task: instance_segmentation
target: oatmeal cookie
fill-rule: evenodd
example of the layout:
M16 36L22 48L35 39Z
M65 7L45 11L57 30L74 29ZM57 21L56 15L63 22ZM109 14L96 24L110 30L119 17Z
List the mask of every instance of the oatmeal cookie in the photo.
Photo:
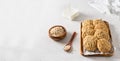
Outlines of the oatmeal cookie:
M93 29L86 29L82 30L82 38L83 38L88 35L94 35L95 30Z
M85 20L82 22L82 26L93 25L93 21L91 20Z
M85 25L87 26L82 26L82 29L94 29L94 26L92 25Z
M93 21L93 25L96 25L100 23L105 24L103 20L102 22L102 19L96 19L94 20Z
M97 39L93 36L87 35L89 36L86 36L83 40L83 45L86 50L91 51L95 51L97 48Z
M102 30L107 32L108 34L109 32L108 28L106 24L98 23L100 24L96 24L94 28L95 30L99 29L103 29Z
M99 39L97 42L97 47L99 51L105 53L110 51L111 49L111 43L105 39L103 38L104 39Z
M105 38L107 40L111 39L110 38L109 34L104 31L100 29L98 29L97 31L96 29L94 36L98 38L98 39Z

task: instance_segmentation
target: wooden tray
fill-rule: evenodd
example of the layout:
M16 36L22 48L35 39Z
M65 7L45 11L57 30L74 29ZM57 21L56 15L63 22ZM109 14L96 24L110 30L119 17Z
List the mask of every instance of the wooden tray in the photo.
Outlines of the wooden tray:
M82 32L82 22L80 28L81 28L80 33L80 54L84 56L104 56L108 57L113 55L114 51L113 45L112 42L112 38L109 25L108 22L104 21L108 27L109 31L110 39L111 45L112 43L112 48L110 52L106 54L104 53L100 54L102 53L90 54L86 55L84 49L83 50L83 45L82 34L81 36ZM95 52L94 51L94 53L95 53Z

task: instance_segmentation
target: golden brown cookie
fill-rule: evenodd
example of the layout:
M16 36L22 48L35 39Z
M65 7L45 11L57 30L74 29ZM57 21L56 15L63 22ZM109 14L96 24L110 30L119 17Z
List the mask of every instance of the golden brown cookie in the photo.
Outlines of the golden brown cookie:
M105 24L103 20L102 22L102 19L96 19L94 20L93 21L93 25L96 25L100 23Z
M104 39L99 39L97 42L97 47L99 51L104 53L109 52L110 52L111 48L111 43L105 39L103 38Z
M88 35L94 35L95 30L93 29L82 29L82 38L83 38Z
M91 20L85 20L82 22L82 26L93 25L93 21Z
M108 28L106 24L98 23L100 24L95 25L94 29L96 29L94 30L100 29L107 32L108 34L109 32Z
M106 32L100 29L98 29L97 31L96 29L94 36L98 38L98 39L105 38L107 40L111 39L110 38L109 34Z
M82 26L82 29L94 29L94 26L92 25L85 25L87 26Z
M89 36L86 36L83 40L83 45L86 50L91 51L95 51L97 48L97 38L96 38L93 36L87 35Z

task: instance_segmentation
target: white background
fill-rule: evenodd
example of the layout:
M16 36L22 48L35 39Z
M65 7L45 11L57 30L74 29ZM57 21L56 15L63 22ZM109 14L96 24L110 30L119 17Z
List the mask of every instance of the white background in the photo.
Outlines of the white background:
M120 52L119 44L120 46L120 27L119 29L120 23L120 19L117 17L113 15L106 15L99 12L88 5L88 0L72 0L71 3L73 7L73 8L77 8L80 12L80 16L76 21L72 21L65 19L62 15L63 10L67 7L68 3L68 0L0 0L0 61L81 61L119 61L120 59L119 50ZM94 19L96 18L101 18L109 22L110 24L111 31L113 40L113 43L115 48L115 52L113 56L111 57L84 57L81 55L80 54L80 34L79 36L80 30L80 22L85 19ZM63 25L66 29L68 33L66 38L60 42L56 42L49 38L48 33L49 28L55 25ZM73 44L73 51L70 53L66 53L63 49L64 46L69 39L71 35L75 30L77 32L77 36L74 41Z

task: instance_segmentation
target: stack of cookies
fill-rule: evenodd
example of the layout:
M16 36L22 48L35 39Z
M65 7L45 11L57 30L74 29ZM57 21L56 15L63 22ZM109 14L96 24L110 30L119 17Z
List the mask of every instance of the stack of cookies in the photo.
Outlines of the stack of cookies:
M97 51L101 52L106 53L111 51L112 46L110 42L110 34L108 25L101 19L97 19L93 20L85 20L82 22L81 35L83 42L83 48L88 51L93 51L93 52Z

